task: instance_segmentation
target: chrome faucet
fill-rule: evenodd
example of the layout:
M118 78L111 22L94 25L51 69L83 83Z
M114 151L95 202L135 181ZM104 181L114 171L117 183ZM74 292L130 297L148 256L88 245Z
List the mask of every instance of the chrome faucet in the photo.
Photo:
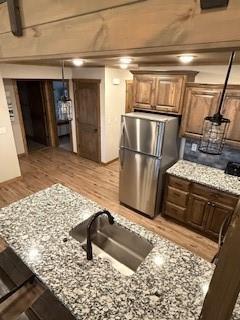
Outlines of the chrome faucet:
M93 258L92 251L91 234L91 227L95 220L101 215L106 214L108 217L109 224L111 224L111 226L114 222L114 218L110 213L110 212L106 210L102 210L94 214L87 227L87 243L86 247L87 251L87 258L88 260L92 260Z

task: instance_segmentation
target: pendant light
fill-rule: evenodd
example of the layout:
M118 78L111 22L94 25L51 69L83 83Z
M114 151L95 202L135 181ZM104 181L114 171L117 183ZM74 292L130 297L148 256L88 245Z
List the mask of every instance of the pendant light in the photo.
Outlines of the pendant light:
M73 120L72 119L72 101L69 97L67 86L65 86L64 71L64 60L62 63L62 90L63 94L59 100L58 101L58 120L67 121Z
M204 119L203 130L202 136L200 142L198 149L201 152L208 154L217 155L221 154L224 146L225 140L230 121L229 119L223 117L221 113L221 109L224 101L225 94L232 65L235 54L235 52L232 52L230 58L226 77L225 81L221 95L219 104L217 112L212 116L208 116Z

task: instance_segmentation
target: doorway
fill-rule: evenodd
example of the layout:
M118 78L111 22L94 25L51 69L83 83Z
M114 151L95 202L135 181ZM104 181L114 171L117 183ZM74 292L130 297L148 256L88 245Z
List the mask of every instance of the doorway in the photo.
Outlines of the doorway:
M78 80L73 80L74 90L75 111L76 123L76 127L77 149L78 154L83 157L97 162L101 162L101 156L100 123L100 80L86 79L76 79Z
M63 94L62 80L35 80L29 79L27 80L13 80L16 103L18 107L18 112L20 120L20 125L22 129L22 133L25 146L25 153L35 151L47 147L58 147L69 151L73 151L72 138L72 130L71 121L62 121L58 119L58 103ZM66 81L66 87L69 86L68 81Z
M58 80L54 80L53 82L52 80L52 85L54 100L54 106L56 122L56 127L57 143L58 147L64 149L68 151L73 151L72 140L71 121L69 120L60 120L59 117L59 105L58 103L64 93L62 81ZM65 87L68 87L68 83L66 80Z
M17 80L17 87L18 91L19 99L23 122L26 138L27 147L29 152L41 149L47 147L49 144L49 139L47 127L47 123L45 106L43 92L43 88L41 80Z

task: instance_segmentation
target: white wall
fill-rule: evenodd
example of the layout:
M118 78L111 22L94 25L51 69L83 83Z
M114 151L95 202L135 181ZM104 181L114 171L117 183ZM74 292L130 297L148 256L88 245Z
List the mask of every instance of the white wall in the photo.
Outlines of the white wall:
M54 67L45 66L29 65L7 64L0 64L0 68L2 76L2 78L19 79L61 79L62 77L61 70L61 66L57 67L53 66ZM65 78L67 79L71 79L72 77L72 69L70 68L65 68L64 70Z
M134 77L128 70L124 70L112 68L105 68L105 126L106 148L105 161L107 162L117 158L118 157L120 136L120 127L121 115L125 113L126 86L126 80L130 80ZM112 83L114 79L120 82L118 85Z
M17 177L21 175L17 155L13 134L12 128L9 115L6 97L5 93L4 86L1 74L0 75L0 183L13 178Z
M24 143L22 135L22 133L20 125L19 116L17 108L16 100L15 95L13 84L11 79L4 79L3 81L6 95L8 100L9 98L12 104L14 116L14 120L15 121L11 122L14 138L18 155L21 154L25 153Z

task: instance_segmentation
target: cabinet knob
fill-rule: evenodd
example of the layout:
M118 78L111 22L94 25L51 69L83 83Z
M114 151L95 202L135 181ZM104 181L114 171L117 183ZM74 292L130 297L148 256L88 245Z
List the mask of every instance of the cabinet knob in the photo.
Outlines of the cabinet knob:
M211 205L211 202L208 201L207 204L210 205Z

